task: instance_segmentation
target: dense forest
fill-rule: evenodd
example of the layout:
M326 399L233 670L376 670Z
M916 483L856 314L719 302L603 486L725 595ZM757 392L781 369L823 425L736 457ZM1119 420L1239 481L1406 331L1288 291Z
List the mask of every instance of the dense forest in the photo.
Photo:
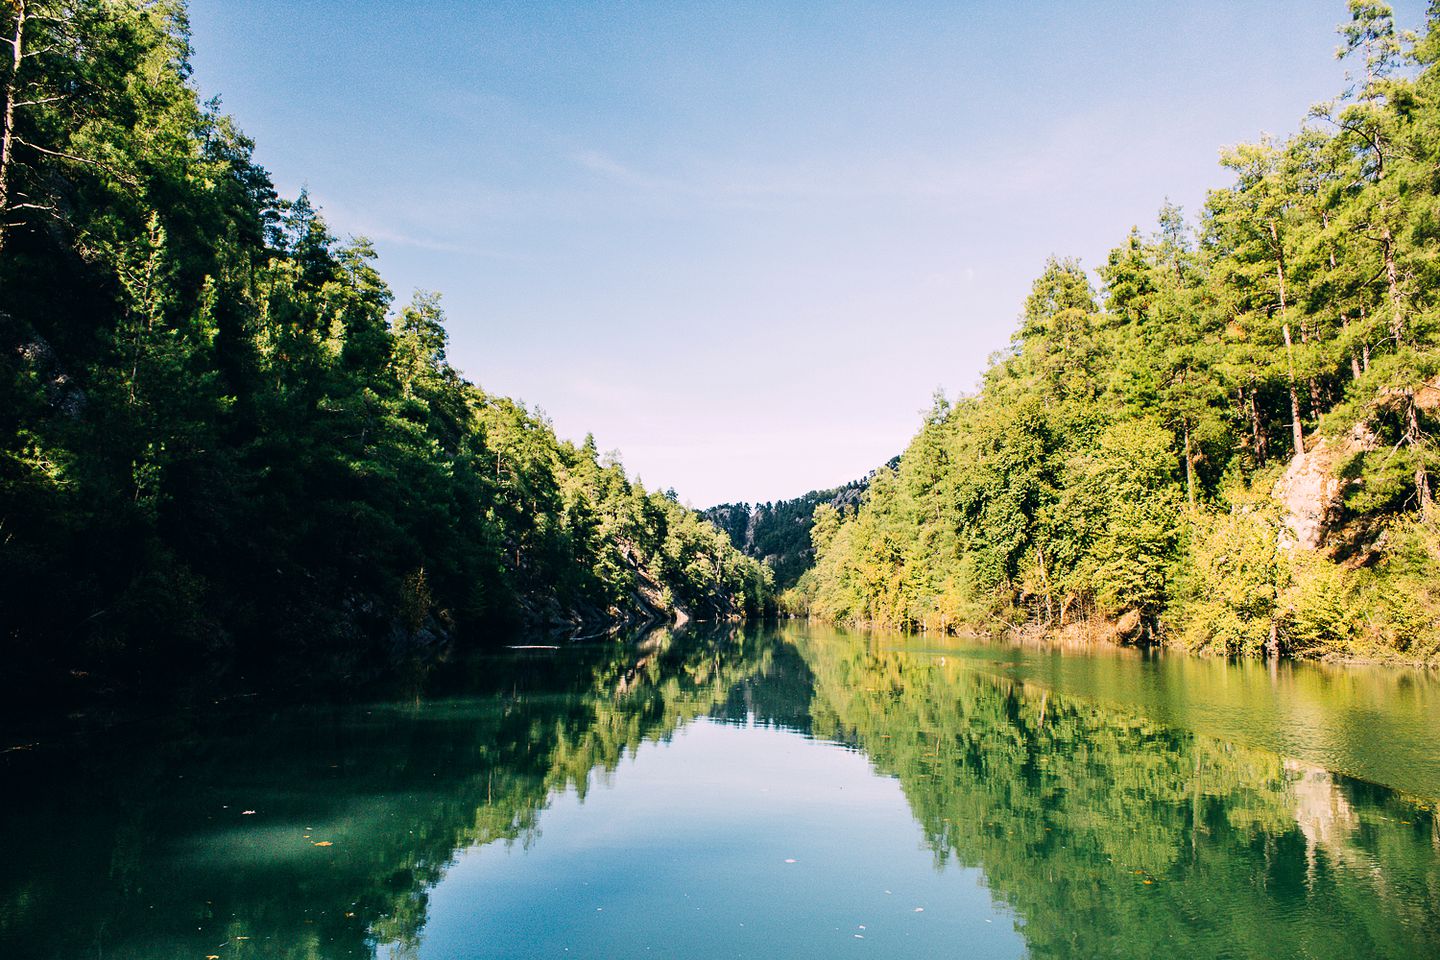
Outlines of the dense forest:
M801 575L813 565L815 556L810 534L815 509L823 503L839 511L855 509L862 500L871 478L867 477L832 489L812 491L794 499L751 504L745 502L721 504L701 512L705 518L728 535L733 545L747 555L765 563L773 572L775 589L783 591L795 585ZM887 464L892 470L899 464L897 458Z
M170 676L331 666L354 672L401 653L506 624L600 625L659 617L720 618L756 612L767 602L770 574L687 507L630 481L617 459L560 439L543 416L468 382L448 361L440 299L424 293L399 306L377 271L375 249L363 238L338 239L305 195L283 200L252 155L253 143L192 84L186 12L182 0L16 0L0 8L4 103L0 155L0 626L8 694L128 684L163 661Z
M396 302L365 239L336 237L307 196L281 198L234 121L196 95L183 0L24 0L0 10L0 533L0 620L7 694L29 697L133 685L163 662L168 676L371 670L398 657L522 623L576 630L653 619L720 619L763 612L778 580L789 611L840 621L949 632L987 625L1162 642L1215 653L1440 657L1440 524L1433 493L1440 400L1440 9L1422 36L1399 31L1386 4L1352 0L1340 51L1353 68L1350 89L1314 110L1298 134L1226 150L1232 185L1213 192L1194 223L1167 205L1152 233L1132 232L1092 277L1075 260L1051 259L1033 288L1010 349L995 358L975 395L937 402L905 453L866 481L773 504L725 504L702 515L630 479L616 457L561 439L541 414L471 383L448 361L445 317L437 294Z
M1316 106L1295 136L1240 145L1222 153L1234 183L1212 192L1194 223L1166 205L1153 233L1132 232L1098 270L1098 286L1075 260L1051 259L1035 283L1009 350L994 358L977 393L952 403L940 396L896 468L878 473L860 510L844 515L822 504L815 513L816 565L786 597L790 609L836 620L947 632L991 623L1075 635L1162 640L1185 648L1228 653L1433 659L1440 655L1440 524L1433 492L1440 399L1440 7L1433 4L1423 36L1399 31L1387 4L1351 0L1339 54L1350 65L1351 86L1333 101Z

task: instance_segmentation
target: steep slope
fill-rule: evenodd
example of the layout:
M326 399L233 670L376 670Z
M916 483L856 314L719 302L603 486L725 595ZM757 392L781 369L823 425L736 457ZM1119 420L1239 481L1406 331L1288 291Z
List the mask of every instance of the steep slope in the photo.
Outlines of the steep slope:
M1171 206L1148 237L1135 230L1099 270L1100 289L1076 261L1052 259L1034 285L1009 351L995 359L977 395L935 405L896 468L876 475L857 514L814 530L818 559L788 601L792 609L836 620L940 631L1004 625L1071 635L1162 641L1227 654L1364 657L1430 661L1440 656L1440 522L1433 495L1440 389L1440 180L1440 13L1413 42L1397 31L1387 5L1356 3L1341 35L1363 79L1338 101L1315 108L1313 124L1287 140L1241 145L1222 155L1234 184L1211 193L1195 229Z
M815 561L811 535L816 507L827 505L841 513L853 513L859 506L873 474L834 489L812 491L794 499L752 504L742 502L718 505L702 511L702 516L727 534L732 544L744 554L767 564L774 571L776 590L789 589ZM899 460L895 457L887 466L893 470Z
M365 239L337 239L306 196L282 200L231 120L195 96L183 3L140 0L32 0L0 7L0 28L20 64L7 78L0 180L0 639L5 695L37 699L70 687L155 685L224 671L284 676L374 671L398 654L515 624L572 625L679 616L724 617L760 611L770 575L692 511L629 480L621 465L559 438L542 416L468 382L450 362L439 298L421 293L398 310Z

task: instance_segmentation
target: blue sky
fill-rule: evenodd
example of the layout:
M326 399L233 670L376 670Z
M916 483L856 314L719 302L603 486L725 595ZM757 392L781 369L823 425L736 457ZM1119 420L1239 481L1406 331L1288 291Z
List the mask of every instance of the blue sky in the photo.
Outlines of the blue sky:
M1242 2L616 3L191 0L197 81L258 141L257 156L288 195L306 185L337 232L375 241L382 271L403 303L416 287L443 293L455 362L471 380L544 409L564 437L593 433L651 487L673 487L692 505L778 499L855 479L903 449L936 387L952 395L973 389L989 354L1007 344L1027 288L1049 254L1078 256L1092 269L1134 224L1148 230L1166 197L1195 213L1207 190L1226 181L1215 160L1220 146L1296 129L1307 107L1340 91L1345 68L1333 59L1343 0ZM1396 3L1401 26L1420 26L1422 2Z

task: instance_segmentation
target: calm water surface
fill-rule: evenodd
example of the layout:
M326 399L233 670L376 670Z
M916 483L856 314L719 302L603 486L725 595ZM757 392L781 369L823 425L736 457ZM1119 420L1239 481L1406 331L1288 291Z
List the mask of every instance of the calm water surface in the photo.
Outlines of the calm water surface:
M1440 746L1440 686L1422 672L1237 664L1125 653L1064 654L958 640L939 643L789 626L653 634L639 641L483 657L429 677L396 701L305 709L216 708L214 713L50 739L0 756L0 957L194 958L972 957L1425 958L1440 956Z

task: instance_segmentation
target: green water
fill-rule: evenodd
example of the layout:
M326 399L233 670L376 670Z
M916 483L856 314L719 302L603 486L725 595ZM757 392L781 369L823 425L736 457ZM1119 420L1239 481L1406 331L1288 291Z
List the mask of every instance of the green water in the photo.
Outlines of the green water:
M939 643L789 626L654 634L641 640L481 657L412 682L402 697L362 704L285 710L230 705L182 717L44 738L0 758L0 957L22 958L934 957L1333 958L1440 956L1440 836L1432 806L1440 797L1440 686L1423 673L1367 668L1269 667L1121 653L1064 654L960 641Z

